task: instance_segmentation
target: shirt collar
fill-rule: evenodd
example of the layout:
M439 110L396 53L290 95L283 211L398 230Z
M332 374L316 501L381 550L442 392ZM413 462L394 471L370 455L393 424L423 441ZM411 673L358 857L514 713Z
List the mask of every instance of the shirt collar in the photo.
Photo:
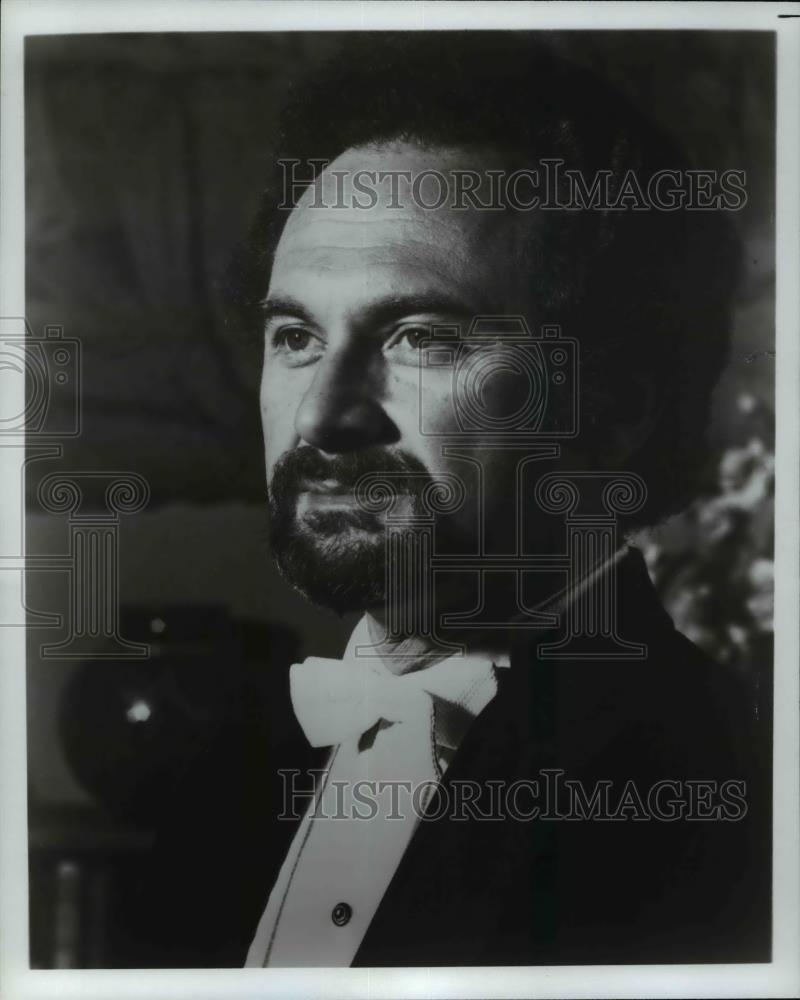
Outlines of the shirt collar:
M486 671L464 672L464 684L453 683L440 693L432 692L434 741L437 747L447 757L456 751L473 720L480 714L497 693L497 670L511 667L508 648L500 651L476 649L466 653L471 660L480 659L486 662ZM540 610L561 613L580 595L593 586L599 576L618 564L628 551L628 545L623 545L608 559L598 564L576 583L571 583L560 592L547 601ZM342 659L357 659L365 654L356 652L360 646L362 650L374 646L370 633L368 621L365 614L354 627ZM387 673L392 673L383 658L374 653L369 656L371 666ZM426 669L445 657L422 666L421 656L417 667L412 658L411 664L417 671ZM453 657L454 665L458 657Z
M459 746L471 723L493 698L497 690L496 669L511 667L508 651L492 651L476 649L467 651L462 661L458 654L451 657L444 656L423 665L423 657L416 661L410 658L410 664L417 674L446 659L453 661L450 682L437 691L432 691L434 741L438 750L454 752ZM365 653L357 654L358 648L364 649L373 645L366 614L357 623L351 635L342 659L360 658ZM392 674L385 660L373 653L369 658L372 667ZM472 669L458 671L459 667L468 659ZM459 684L459 674L463 674L463 681Z

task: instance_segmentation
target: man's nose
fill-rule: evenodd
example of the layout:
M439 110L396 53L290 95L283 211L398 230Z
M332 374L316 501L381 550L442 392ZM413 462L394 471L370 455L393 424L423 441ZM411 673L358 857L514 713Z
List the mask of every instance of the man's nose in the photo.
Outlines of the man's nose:
M343 453L370 446L391 444L399 439L399 430L386 413L380 400L380 387L375 384L375 378L347 352L337 356L327 356L317 363L314 378L297 411L295 422L296 431L304 442L328 453Z

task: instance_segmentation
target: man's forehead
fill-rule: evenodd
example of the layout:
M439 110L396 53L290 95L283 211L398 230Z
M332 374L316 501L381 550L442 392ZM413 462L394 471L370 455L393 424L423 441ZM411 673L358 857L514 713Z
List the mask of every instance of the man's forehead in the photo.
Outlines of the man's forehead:
M349 150L328 166L314 185L306 190L287 221L274 257L273 282L295 271L331 272L392 267L410 272L426 271L437 274L444 281L497 283L497 266L520 240L523 228L531 225L531 217L475 208L455 208L447 204L434 208L437 181L429 177L417 186L407 180L437 171L452 185L455 171L485 171L497 168L497 153L445 148L423 148L404 141ZM394 174L399 180L377 179L378 171ZM364 182L374 194L369 197L364 194Z
M490 213L475 209L453 209L446 204L435 208L440 184L435 175L441 176L443 185L452 185L455 170L480 170L481 158L463 151L446 149L425 149L406 143L393 143L385 146L351 149L333 161L303 193L287 222L278 248L289 244L295 249L307 243L321 245L332 244L343 247L369 247L373 242L398 243L435 241L444 238L448 231L460 230L466 235L487 226Z
M374 179L377 201L375 208L379 214L390 205L410 209L417 207L412 181L420 185L417 192L425 202L435 202L436 180L430 175L441 174L446 184L455 184L457 175L467 172L480 175L499 168L504 160L500 152L492 149L426 145L404 140L392 140L348 149L327 166L317 178L302 194L297 207L302 208L317 203L333 204L352 201L354 194L365 202L363 183ZM422 211L437 211L423 207Z

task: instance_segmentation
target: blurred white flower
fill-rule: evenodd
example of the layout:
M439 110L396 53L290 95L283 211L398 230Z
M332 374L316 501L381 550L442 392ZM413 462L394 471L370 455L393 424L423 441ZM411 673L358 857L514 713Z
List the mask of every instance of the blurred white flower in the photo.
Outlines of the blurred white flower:
M742 626L733 623L728 626L727 631L728 635L735 646L742 648L746 647L747 643L747 632Z
M702 541L707 545L713 546L731 533L733 526L732 518L726 501L722 498L716 498L699 506L697 511L698 521L703 536Z
M769 423L757 419L765 407L753 394L743 393L736 399L739 412L748 415L755 433L746 444L727 448L718 459L716 493L706 494L685 511L634 540L644 556L648 569L678 630L720 662L749 666L764 636L772 631L774 570L772 559L773 540L771 499L774 488L775 459L768 442L755 435L769 434Z
M737 397L737 406L742 413L749 414L753 412L757 405L756 397L750 393L744 392Z
M726 504L735 509L753 511L767 499L770 493L774 479L774 457L759 439L753 437L745 447L728 449L722 456L719 467L719 481Z
M760 591L767 589L771 590L774 583L774 564L772 560L765 558L758 558L753 561L748 571L748 578L755 588Z
M754 620L760 632L769 632L773 631L774 605L774 565L771 560L764 558L758 558L752 563L748 572L748 580L753 587L754 592L746 601L747 608Z

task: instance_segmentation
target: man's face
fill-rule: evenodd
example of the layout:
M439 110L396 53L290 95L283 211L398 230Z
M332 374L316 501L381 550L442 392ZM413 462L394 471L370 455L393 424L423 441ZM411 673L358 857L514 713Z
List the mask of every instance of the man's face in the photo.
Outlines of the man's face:
M388 146L350 150L329 166L320 179L326 208L313 205L315 192L310 188L290 215L277 247L266 303L265 352L260 396L275 555L287 578L312 599L342 612L378 605L383 596L385 514L366 512L355 497L354 483L364 472L381 471L394 475L398 500L394 513L418 513L421 487L454 475L465 485L461 508L438 519L437 543L452 550L476 551L480 520L489 539L514 516L514 456L472 440L458 448L459 456L444 454L442 436L458 442L459 427L453 403L453 367L429 368L421 385L419 341L438 327L459 327L463 335L475 315L524 315L533 330L542 319L530 313L523 267L516 267L524 228L533 221L470 208L432 210L413 204L407 184L392 206L389 185L379 187L379 201L372 209L353 206L349 179L354 171L486 169L493 165L489 156L444 149L425 150L400 142ZM480 403L487 411L508 409L510 394L518 390L519 375L500 371L480 382ZM345 205L338 208L334 172L344 172ZM476 462L484 468L481 498Z

